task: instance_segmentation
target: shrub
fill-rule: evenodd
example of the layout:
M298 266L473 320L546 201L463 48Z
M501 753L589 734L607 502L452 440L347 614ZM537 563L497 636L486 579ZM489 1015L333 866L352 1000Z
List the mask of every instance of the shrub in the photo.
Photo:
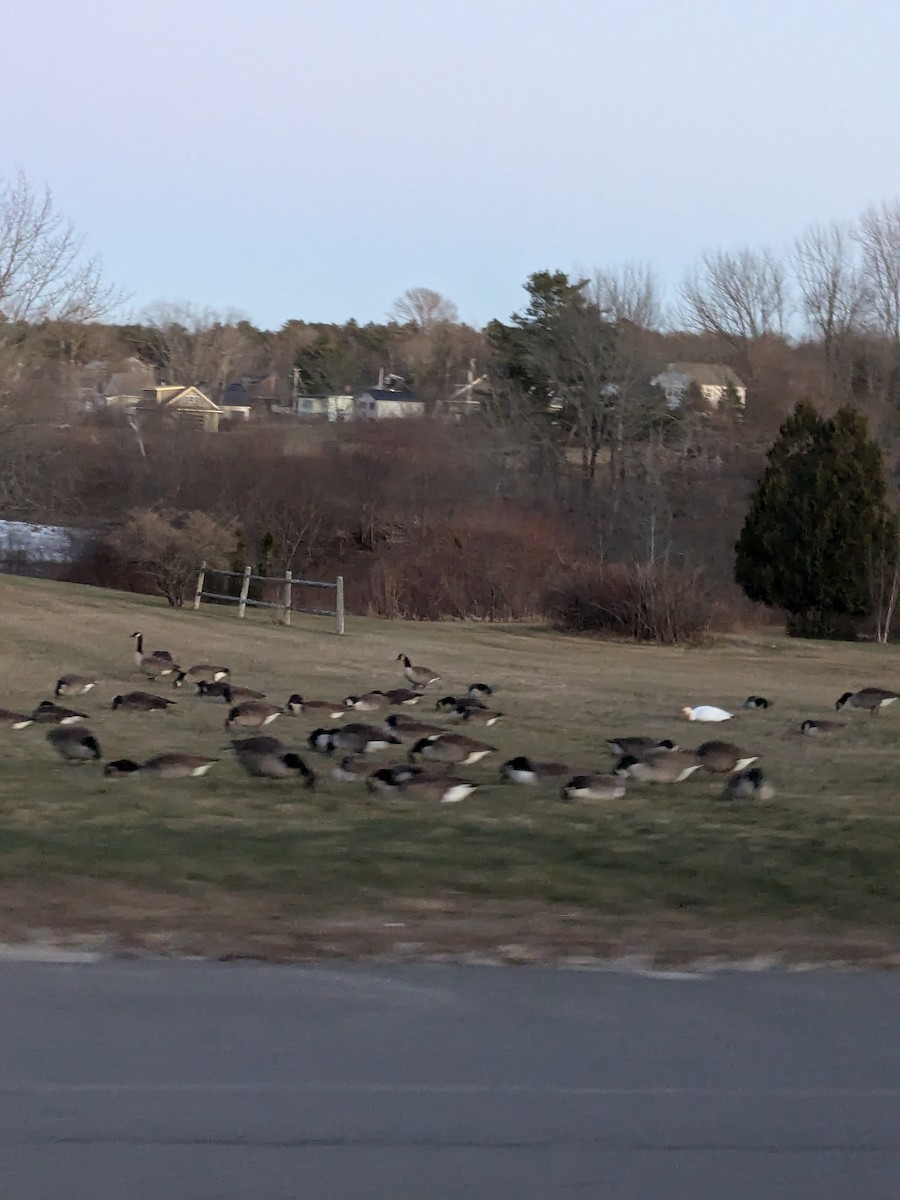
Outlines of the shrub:
M224 567L235 550L236 536L233 527L218 523L204 512L176 513L138 509L130 514L128 522L109 537L109 545L121 558L139 568L152 583L154 590L165 597L171 606L180 607L183 603L189 587L193 584L200 563L205 560L210 567Z

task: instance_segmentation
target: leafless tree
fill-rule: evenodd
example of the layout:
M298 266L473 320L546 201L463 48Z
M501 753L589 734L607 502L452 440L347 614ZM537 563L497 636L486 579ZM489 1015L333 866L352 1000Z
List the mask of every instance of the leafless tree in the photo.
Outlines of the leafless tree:
M642 330L659 330L663 320L663 308L661 291L658 278L649 263L627 263L617 269L604 268L595 270L589 289L589 294L605 319L613 323L627 322Z
M683 283L679 315L690 329L722 336L736 348L767 335L781 335L784 331L790 306L787 272L785 266L772 252L744 249L734 253L718 251L704 253L698 268L691 272Z
M76 233L73 225L56 209L50 190L36 191L20 171L14 178L0 181L0 313L7 322L82 321L96 320L122 301L122 294L104 281L99 258L85 256L83 239Z
M202 385L218 392L241 375L251 372L256 360L256 349L239 326L245 317L234 309L223 312L198 308L190 304L161 301L148 307L142 315L146 324L158 331L164 346L166 382Z
M396 300L389 313L390 318L404 324L411 324L422 329L429 329L440 323L456 323L459 319L458 311L454 303L431 288L415 287L409 289Z
M812 227L796 239L791 262L800 291L802 310L811 333L821 339L827 359L831 364L837 352L847 338L861 328L869 302L869 292L850 231L837 222L826 226Z
M856 236L862 251L863 269L870 295L872 312L878 331L900 345L900 200L893 200L869 208L862 214Z

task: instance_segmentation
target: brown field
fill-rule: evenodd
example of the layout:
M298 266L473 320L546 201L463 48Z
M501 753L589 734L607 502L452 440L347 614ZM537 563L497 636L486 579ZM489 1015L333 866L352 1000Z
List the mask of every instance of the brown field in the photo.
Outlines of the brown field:
M145 778L106 780L97 765L69 768L47 744L42 726L0 734L0 936L99 940L121 948L291 958L320 954L488 954L510 960L641 954L664 961L766 954L792 959L897 962L900 919L900 704L877 718L845 713L842 733L821 743L797 734L802 717L832 716L838 694L867 684L900 686L900 659L895 647L790 641L777 634L724 637L711 649L687 650L618 644L485 624L417 624L350 618L345 638L335 636L327 619L298 616L288 629L257 615L242 624L231 607L175 612L153 598L5 577L0 580L0 707L31 710L64 671L99 670L105 681L87 697L63 702L87 712L106 759L175 750L215 754L223 759L204 779L168 782ZM396 657L401 650L443 674L433 698L481 679L495 685L504 723L474 735L497 745L498 755L464 772L483 786L464 804L435 807L369 797L363 785L332 783L321 755L306 757L323 774L316 792L248 778L225 752L224 706L144 681L132 664L130 633L142 628L148 648L167 647L182 664L223 660L235 681L259 688L280 704L293 690L312 698L339 699L350 692L403 684ZM518 752L564 760L579 769L608 769L607 736L636 733L673 737L686 747L723 735L758 754L777 795L767 803L724 804L721 778L702 774L675 786L634 786L615 804L563 805L555 792L496 784L498 763ZM110 712L111 696L136 687L178 697L177 709L153 717ZM725 725L688 724L679 715L683 704L720 703L739 715ZM267 730L302 748L314 722L284 716ZM767 712L739 709L750 692L774 699Z

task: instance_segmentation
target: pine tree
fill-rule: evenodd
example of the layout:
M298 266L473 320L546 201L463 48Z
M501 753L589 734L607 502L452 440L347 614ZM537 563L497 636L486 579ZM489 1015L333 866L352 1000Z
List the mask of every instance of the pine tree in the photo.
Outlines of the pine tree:
M830 420L823 419L810 404L801 401L782 426L769 454L767 469L751 501L736 549L735 579L750 599L785 609L789 616L788 632L802 637L854 636L857 622L873 611L872 566L888 546L891 557L896 551L896 524L886 505L882 456L877 444L869 437L866 419L858 410L845 406Z

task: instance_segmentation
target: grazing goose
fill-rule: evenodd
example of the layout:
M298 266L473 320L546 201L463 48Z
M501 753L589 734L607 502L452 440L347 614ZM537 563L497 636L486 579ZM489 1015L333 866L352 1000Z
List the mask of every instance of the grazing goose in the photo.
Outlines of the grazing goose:
M309 736L308 743L311 749L330 754L337 750L353 755L375 753L401 743L401 739L375 726L358 723L352 723L333 730L316 729Z
M47 700L41 702L33 711L31 715L32 720L39 723L54 723L62 725L70 725L86 719L86 714L58 705L51 701Z
M571 775L571 768L564 764L558 762L534 760L526 756L517 756L501 765L500 774L502 781L535 786L556 784L562 776Z
M258 736L232 741L231 745L241 766L252 776L261 778L282 779L298 775L302 778L304 788L313 789L317 778L298 753L286 749L276 737Z
M266 726L282 715L284 709L260 700L248 700L240 703L230 709L225 722L225 728L229 730L233 727L248 728L258 728Z
M140 691L136 691L114 697L111 705L112 709L139 712L149 712L164 711L177 703L175 701Z
M561 800L568 802L575 800L595 800L604 801L620 799L626 795L626 783L622 777L611 775L576 775L566 783L560 791Z
M109 762L104 769L104 774L110 776L126 776L141 772L146 772L166 779L196 777L204 776L219 759L175 753L165 753L152 757L142 764L126 759L120 759Z
M752 768L732 775L727 782L721 797L726 800L747 799L770 800L774 797L774 789L765 780L762 770L758 768Z
M406 654L399 654L397 660L404 664L403 673L416 689L423 689L432 683L440 680L441 676L425 666L414 666Z
M454 803L462 801L475 791L475 785L458 777L430 775L414 768L405 774L396 768L388 768L375 772L368 779L367 786L370 791L442 803Z
M449 695L438 700L435 704L435 711L447 711L462 707L486 708L487 706L483 701L477 698L464 696L460 697Z
M433 723L418 720L403 713L389 715L384 719L383 727L393 733L421 736L444 732L442 727Z
M198 664L187 669L178 671L173 682L175 687L181 687L186 684L193 685L203 682L208 684L227 681L230 676L230 671L228 667L205 664Z
M98 676L90 675L68 674L59 678L54 689L54 696L77 696L85 694L94 688L99 681Z
M388 689L384 694L387 698L390 705L395 706L402 705L407 706L411 706L419 704L422 698L422 692L405 688Z
M459 705L447 712L447 720L462 724L482 724L486 726L492 726L502 719L504 714L498 711L479 706Z
M755 695L750 695L745 701L743 705L743 709L768 709L771 705L771 701L764 697Z
M847 691L836 701L835 708L837 712L846 707L868 711L872 715L876 715L881 709L890 705L900 698L900 694L892 691L876 687L868 687L852 693Z
M694 752L701 761L704 769L713 773L728 774L743 771L758 759L759 755L746 755L739 747L732 743L713 740L701 744Z
M309 713L328 717L334 720L343 719L347 714L347 707L344 703L319 700L305 700L299 695L295 693L289 699L285 707L290 714L298 717L304 714Z
M800 728L800 732L805 735L814 737L821 736L826 736L837 732L845 728L845 723L831 720L811 719L807 719L802 722Z
M682 713L689 721L714 722L720 722L731 719L733 714L719 707L710 705L701 705L693 707L688 706L682 709Z
M135 640L134 660L138 668L151 679L155 679L161 676L175 675L179 669L168 652L155 652L149 655L143 655L143 636L141 632L137 632L130 636Z
M470 684L467 690L467 697L470 699L477 699L484 700L493 695L494 691L493 687L483 682Z
M373 690L360 696L353 695L346 697L343 702L345 707L362 712L373 712L389 706L390 702L384 692L377 690Z
M408 755L411 762L418 756L432 761L455 763L462 765L472 765L488 755L497 751L495 747L460 734L443 732L425 737L415 744Z
M329 773L331 778L338 782L358 782L363 780L366 776L355 758L351 756L345 756L332 767Z
M58 726L48 731L46 737L55 750L68 762L74 765L99 760L101 756L100 746L95 736L85 727Z
M677 744L670 739L659 740L644 736L625 736L616 738L608 739L607 743L614 752L622 756L631 756L639 758L651 752L662 750L678 750Z
M682 782L703 766L702 761L692 754L681 751L662 751L647 755L644 759L638 759L633 756L624 756L615 767L616 774L629 776L637 781L653 783L675 783Z
M10 728L14 730L20 730L29 726L35 722L35 717L4 709L0 709L0 727Z
M231 706L249 700L262 700L266 698L266 694L244 686L234 686L226 682L202 685L208 688L221 686L223 690L221 694L223 700Z

